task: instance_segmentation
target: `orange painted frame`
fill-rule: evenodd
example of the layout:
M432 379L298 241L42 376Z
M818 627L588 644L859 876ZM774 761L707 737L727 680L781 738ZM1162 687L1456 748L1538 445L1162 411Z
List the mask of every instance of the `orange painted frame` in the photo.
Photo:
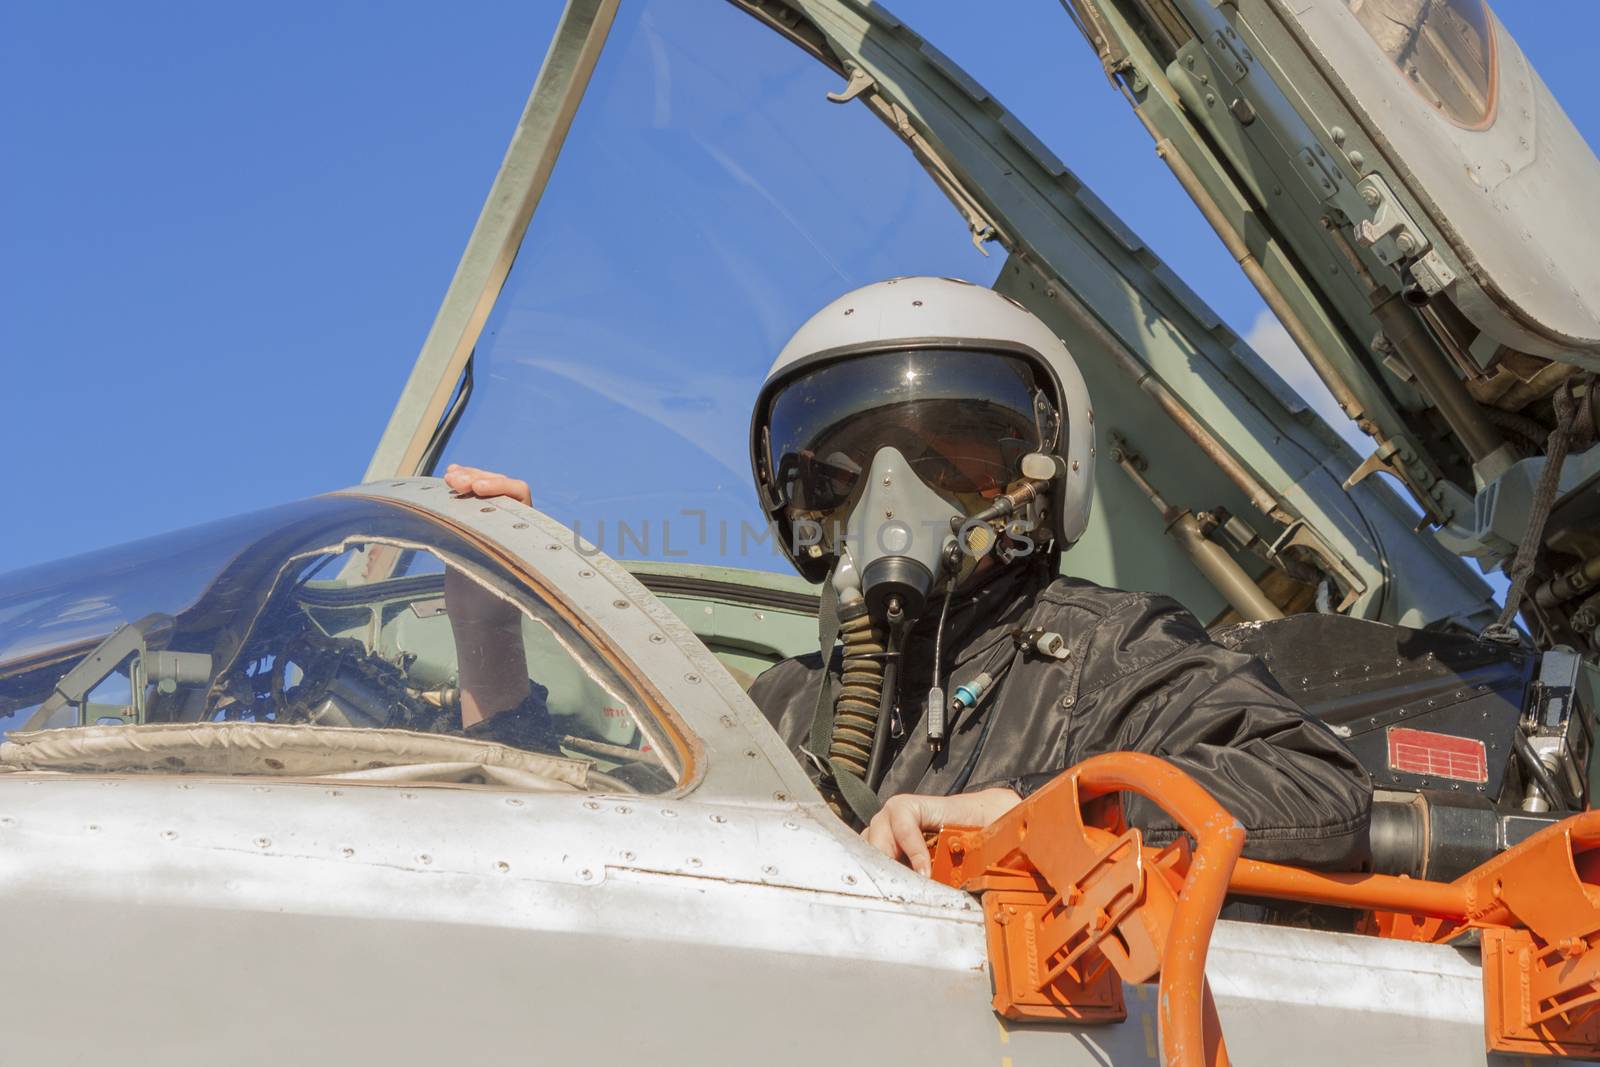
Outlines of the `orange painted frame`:
M1113 752L1071 768L986 829L942 829L934 844L934 878L986 896L998 1012L1009 1017L1087 1022L1124 1019L1117 980L1138 983L1159 977L1162 1055L1166 1064L1227 1064L1227 1056L1203 967L1211 933L1227 893L1344 906L1373 914L1381 936L1444 942L1475 928L1483 937L1486 1049L1600 1060L1600 811L1582 813L1545 829L1449 884L1375 874L1317 872L1239 858L1244 828L1188 776L1157 756ZM1196 842L1192 852L1184 840L1161 850L1143 844L1139 830L1125 827L1115 792L1140 793L1163 807Z

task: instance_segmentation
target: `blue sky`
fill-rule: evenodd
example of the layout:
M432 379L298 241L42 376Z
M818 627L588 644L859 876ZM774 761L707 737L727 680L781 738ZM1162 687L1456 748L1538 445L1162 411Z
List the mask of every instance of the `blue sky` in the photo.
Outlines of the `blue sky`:
M0 349L10 402L0 433L14 476L0 539L1 571L340 487L358 479L441 297L544 52L558 3L454 3L284 3L267 9L209 3L7 3L0 12L0 135L8 164L0 174ZM892 9L950 54L1032 128L1239 331L1275 344L1273 327L1259 324L1260 302L1172 180L1055 0L989 0L984 7L1006 22L974 35L970 4L959 0L900 0ZM1543 0L1497 10L1591 144L1600 143L1600 102L1590 71L1600 8L1584 0Z

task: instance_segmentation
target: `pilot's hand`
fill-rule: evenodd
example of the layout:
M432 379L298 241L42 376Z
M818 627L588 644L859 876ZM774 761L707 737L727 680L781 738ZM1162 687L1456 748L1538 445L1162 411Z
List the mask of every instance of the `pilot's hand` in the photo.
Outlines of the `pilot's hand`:
M445 482L452 490L461 495L481 498L508 497L528 506L532 504L530 491L526 482L501 474L473 467L450 463L444 475Z
M862 832L863 839L892 858L901 861L926 877L931 872L931 859L924 837L924 831L936 830L945 825L980 827L988 825L1022 801L1021 797L1009 788L998 787L948 796L912 794L899 794L888 799Z

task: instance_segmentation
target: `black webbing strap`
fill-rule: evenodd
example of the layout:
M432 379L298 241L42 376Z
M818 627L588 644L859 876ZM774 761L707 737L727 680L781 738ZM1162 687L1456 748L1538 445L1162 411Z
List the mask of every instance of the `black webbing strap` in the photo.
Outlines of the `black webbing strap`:
M836 761L829 759L827 764L834 777L834 784L838 792L858 820L860 827L864 828L881 808L881 801L866 783L852 772L838 765Z
M1590 374L1581 379L1586 387L1583 399L1584 413L1580 423L1570 378L1551 397L1557 421L1546 442L1546 459L1535 486L1525 530L1508 572L1511 580L1502 611L1496 621L1483 630L1481 637L1514 645L1521 643L1521 638L1513 625L1543 546L1543 533L1559 491L1559 479L1564 460L1574 442L1585 448L1593 431L1593 400L1589 393L1593 386L1594 375Z
M832 739L835 716L834 683L832 668L833 652L839 635L838 594L834 587L831 570L823 585L818 610L819 642L823 668L821 672L816 706L808 739L808 753L824 770L822 786L836 792L863 828L879 810L881 803L868 785L852 772L828 757Z
M834 720L833 682L831 669L834 647L837 641L840 625L838 614L838 594L834 588L831 570L824 580L819 600L818 621L819 644L823 667L812 724L807 742L810 753L819 760L825 760L831 743Z

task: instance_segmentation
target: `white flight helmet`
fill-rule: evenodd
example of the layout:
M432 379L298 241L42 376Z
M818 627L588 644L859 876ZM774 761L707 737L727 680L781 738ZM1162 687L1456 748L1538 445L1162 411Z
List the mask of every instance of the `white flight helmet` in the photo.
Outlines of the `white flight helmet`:
M981 538L964 538L962 524L983 513L1025 477L1044 489L1032 503L1034 543L1069 548L1084 532L1092 500L1094 447L1092 410L1083 377L1065 345L1036 316L992 289L953 279L908 276L863 287L830 303L803 325L779 354L756 401L751 430L752 462L764 509L787 556L804 577L819 582L833 567L854 568L870 590L872 569L897 590L910 583L915 612L962 544L990 545Z

